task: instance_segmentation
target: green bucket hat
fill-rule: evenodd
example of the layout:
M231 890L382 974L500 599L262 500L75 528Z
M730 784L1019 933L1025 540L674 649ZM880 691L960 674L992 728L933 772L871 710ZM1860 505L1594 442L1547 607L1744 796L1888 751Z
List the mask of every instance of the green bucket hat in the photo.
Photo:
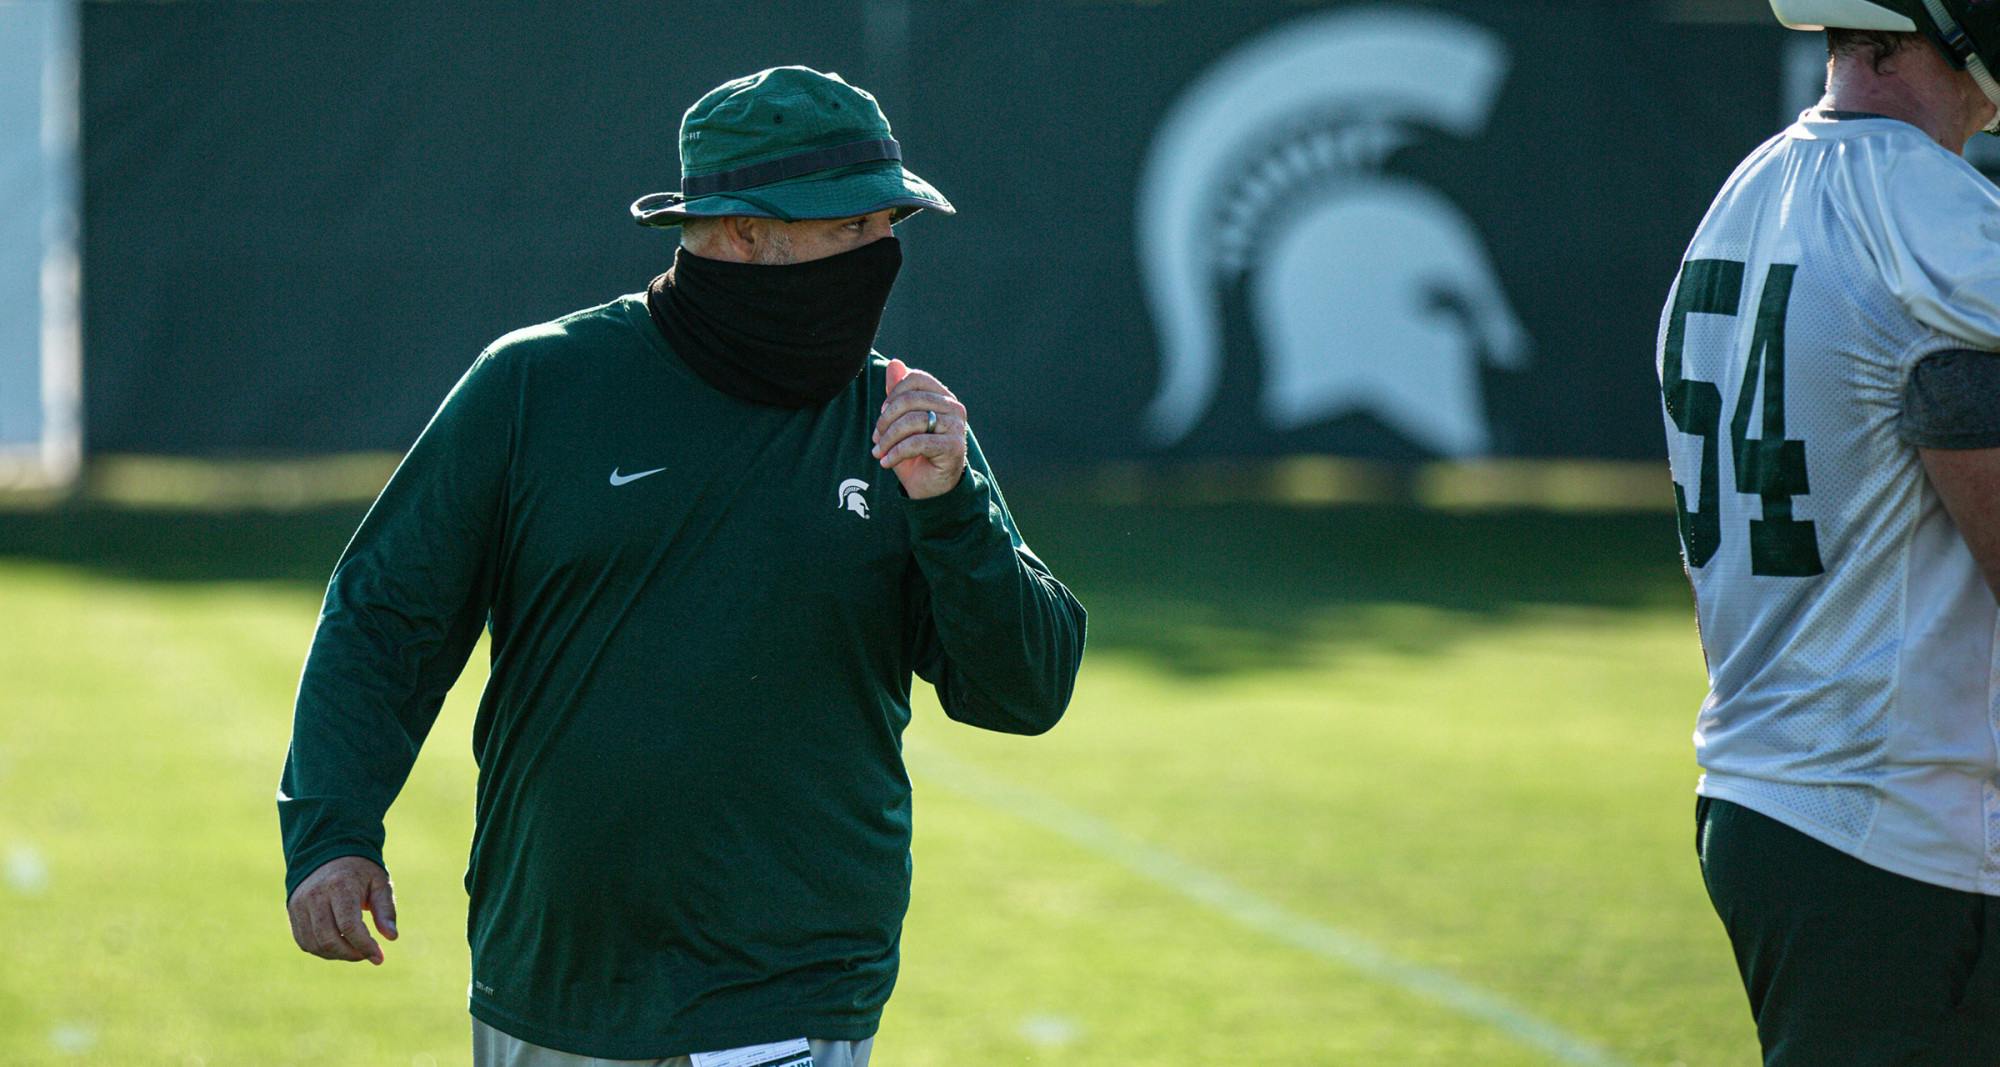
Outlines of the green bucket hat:
M642 196L630 206L633 217L641 226L674 227L691 218L737 215L773 218L785 221L855 217L887 208L896 209L896 222L926 207L953 214L956 209L932 185L902 167L900 148L875 98L833 73L823 73L801 66L784 66L726 82L706 94L685 112L680 129L681 189Z

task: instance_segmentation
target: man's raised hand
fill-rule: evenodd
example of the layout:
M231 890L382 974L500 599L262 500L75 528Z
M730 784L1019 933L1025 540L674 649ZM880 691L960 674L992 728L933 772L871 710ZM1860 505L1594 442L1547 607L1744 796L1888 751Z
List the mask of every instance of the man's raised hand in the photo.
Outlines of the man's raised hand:
M967 464L967 412L953 393L929 373L908 368L901 360L890 360L887 370L887 395L873 434L873 453L884 467L893 469L910 499L922 499L942 495L958 485Z
M376 927L386 940L398 938L393 888L384 869L366 858L352 856L333 859L313 871L293 892L287 906L294 940L303 951L328 959L354 962L365 959L378 966L384 962L384 952L368 929L362 915L363 909L373 912Z

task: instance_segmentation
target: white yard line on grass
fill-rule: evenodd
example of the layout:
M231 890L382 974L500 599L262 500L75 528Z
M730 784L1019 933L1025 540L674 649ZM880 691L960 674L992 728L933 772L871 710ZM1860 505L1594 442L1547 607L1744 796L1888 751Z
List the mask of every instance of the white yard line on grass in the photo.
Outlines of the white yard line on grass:
M912 759L912 771L926 783L1024 819L1251 929L1323 959L1347 966L1369 977L1432 1000L1460 1014L1485 1023L1566 1063L1596 1067L1628 1067L1622 1060L1507 1001L1503 997L1444 972L1406 962L1365 939L1292 912L1224 878L1130 836L1102 820L1024 788L1009 784L926 745Z

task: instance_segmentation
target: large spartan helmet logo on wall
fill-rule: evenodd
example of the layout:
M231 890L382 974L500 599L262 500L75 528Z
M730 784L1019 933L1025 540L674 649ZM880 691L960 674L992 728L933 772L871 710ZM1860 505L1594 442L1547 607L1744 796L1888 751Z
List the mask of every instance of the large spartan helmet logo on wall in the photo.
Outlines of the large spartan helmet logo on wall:
M1516 369L1524 364L1528 340L1497 284L1483 241L1458 207L1433 189L1384 171L1390 157L1430 127L1467 138L1483 130L1507 66L1505 49L1492 32L1443 14L1391 8L1335 11L1293 21L1226 54L1187 89L1163 122L1141 172L1136 246L1163 353L1162 384L1146 415L1150 435L1163 448L1190 434L1214 401L1221 375L1224 292L1243 281L1247 309L1265 368L1260 408L1272 428L1292 431L1355 412L1369 412L1422 448L1457 458L1487 453L1492 443L1479 380L1482 362Z

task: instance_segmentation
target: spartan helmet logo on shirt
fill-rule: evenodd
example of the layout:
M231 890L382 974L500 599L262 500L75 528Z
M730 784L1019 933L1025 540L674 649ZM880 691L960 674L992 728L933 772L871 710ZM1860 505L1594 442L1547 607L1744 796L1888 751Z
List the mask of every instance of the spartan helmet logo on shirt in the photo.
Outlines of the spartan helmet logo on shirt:
M869 483L860 479L849 478L841 482L837 491L837 508L843 508L852 512L864 519L869 518L868 504L865 495L869 487Z
M1491 435L1480 382L1481 364L1520 368L1528 341L1498 285L1484 244L1470 220L1443 194L1385 169L1392 155L1434 129L1466 138L1483 130L1508 62L1502 43L1482 27L1439 13L1385 7L1338 11L1295 20L1230 52L1189 86L1163 121L1142 172L1138 204L1138 253L1163 357L1161 385L1146 416L1153 442L1170 446L1190 433L1213 405L1222 375L1224 294L1239 283L1264 367L1259 409L1268 427L1285 432L1365 411L1424 449L1452 457L1489 452Z

